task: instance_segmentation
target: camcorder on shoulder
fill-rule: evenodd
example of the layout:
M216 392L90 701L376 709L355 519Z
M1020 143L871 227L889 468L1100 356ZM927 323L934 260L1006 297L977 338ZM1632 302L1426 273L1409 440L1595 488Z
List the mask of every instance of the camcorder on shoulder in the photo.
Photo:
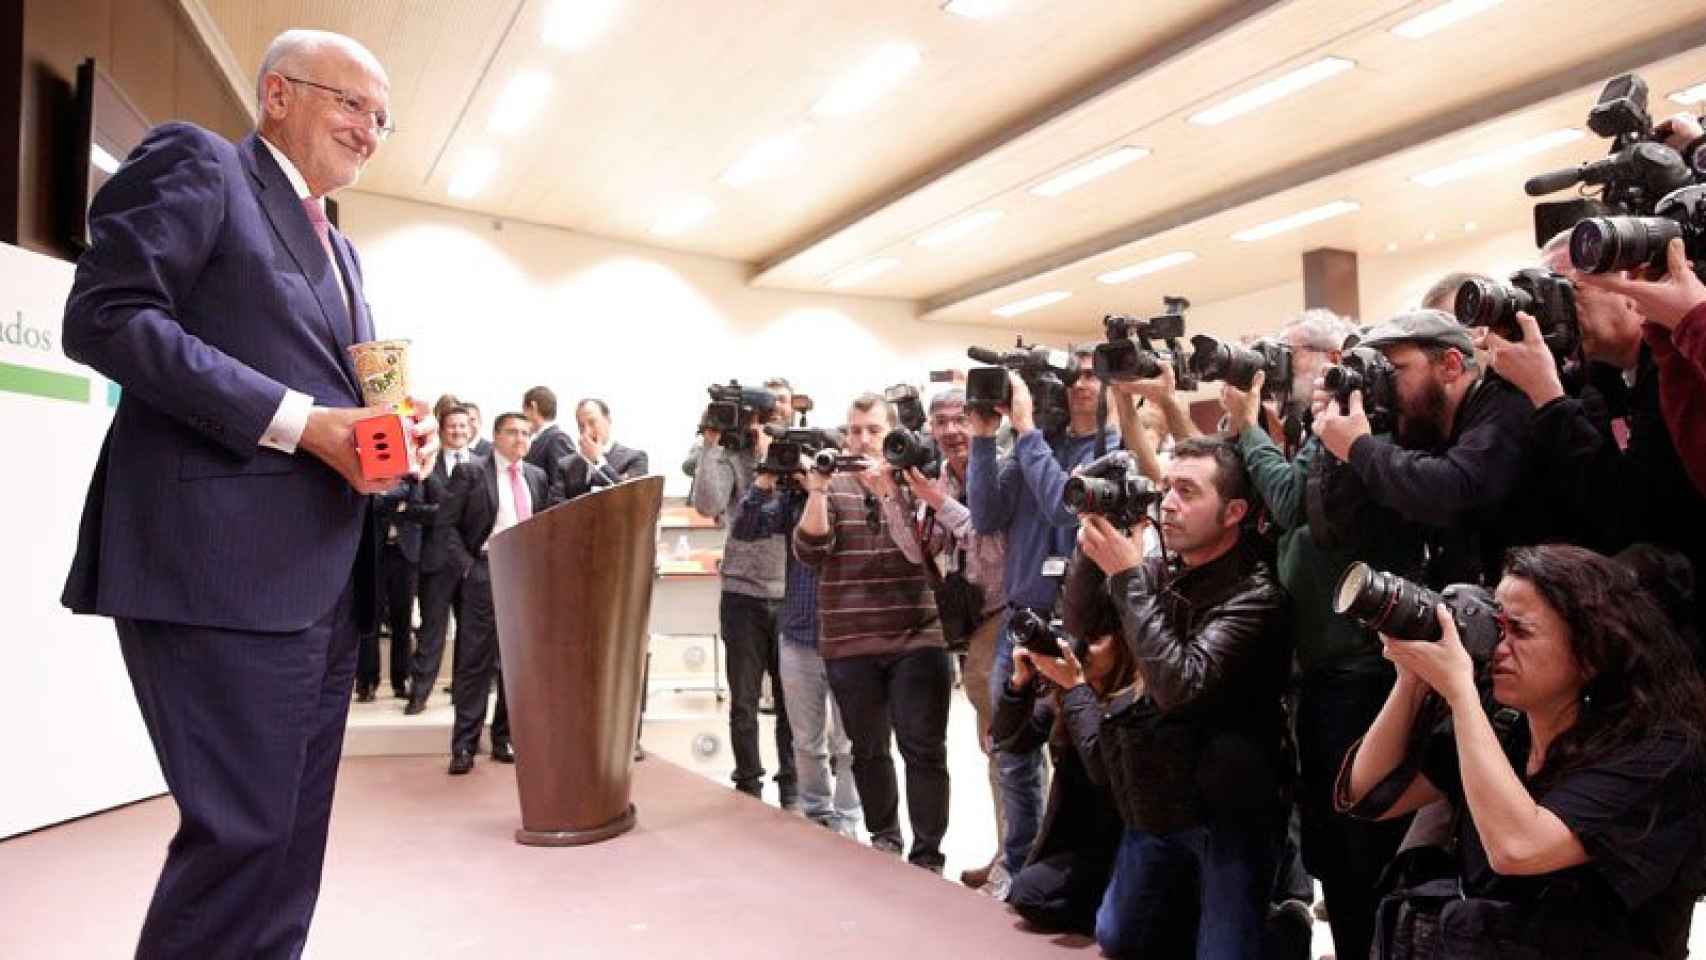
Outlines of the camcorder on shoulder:
M1607 83L1588 115L1587 125L1596 135L1613 140L1608 156L1534 177L1525 182L1525 193L1537 197L1578 185L1599 187L1599 194L1570 201L1537 204L1534 213L1537 245L1542 245L1554 235L1587 218L1653 215L1659 202L1674 191L1695 183L1698 174L1682 156L1664 143L1666 131L1655 128L1648 110L1648 86L1640 77L1632 73L1618 76Z
M1434 609L1443 602L1451 613L1462 642L1478 669L1488 663L1501 637L1497 605L1490 590L1474 584L1451 584L1438 593L1391 573L1378 571L1363 561L1351 564L1343 573L1334 592L1334 610L1366 627L1402 641L1438 642L1443 631Z
M725 384L712 385L706 389L711 399L699 423L699 430L714 430L719 432L719 445L734 451L752 450L756 443L758 422L769 417L775 408L775 397L766 389L741 386L737 381L732 380Z
M1338 405L1341 413L1347 412L1351 394L1359 390L1362 394L1364 412L1374 433L1388 432L1396 422L1397 398L1394 367L1379 350L1370 347L1354 346L1343 351L1340 363L1326 367L1322 374L1323 387Z
M1241 390L1249 390L1258 371L1264 373L1263 397L1284 403L1289 400L1292 378L1292 352L1290 344L1277 338L1261 338L1246 346L1217 340L1204 334L1190 338L1193 348L1190 359L1191 372L1201 381L1221 381Z
M1071 420L1066 390L1078 379L1079 369L1069 352L1035 345L1026 345L1021 336L1012 351L1000 352L979 347L968 348L968 357L987 366L973 367L967 373L966 402L969 409L986 414L995 414L998 406L1006 407L1011 401L1011 385L1008 379L1008 371L1016 372L1032 394L1035 424L1046 433L1056 433L1065 429Z
M1577 353L1580 343L1580 330L1575 306L1573 285L1564 276L1542 269L1516 270L1505 283L1478 279L1466 280L1458 290L1453 305L1458 322L1468 327L1484 327L1508 341L1520 341L1523 333L1515 315L1521 311L1534 317L1549 350L1560 367Z
M1084 466L1078 475L1068 479L1063 492L1064 505L1078 515L1101 515L1114 526L1127 531L1136 527L1163 498L1164 492L1147 477L1140 474L1135 458L1126 450L1112 452Z
M1113 313L1104 317L1105 341L1094 349L1093 370L1104 383L1126 382L1160 376L1164 365L1173 367L1177 389L1193 390L1199 384L1180 342L1185 334L1185 312L1191 304L1185 297L1165 296L1163 313L1146 318ZM1161 341L1165 346L1157 347L1154 341Z

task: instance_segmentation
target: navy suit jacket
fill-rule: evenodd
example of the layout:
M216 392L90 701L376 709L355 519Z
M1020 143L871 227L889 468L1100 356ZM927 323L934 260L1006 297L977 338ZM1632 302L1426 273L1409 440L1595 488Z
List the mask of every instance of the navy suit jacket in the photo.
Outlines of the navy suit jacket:
M352 319L330 264L285 173L254 133L234 145L199 127L176 122L155 128L96 196L89 215L92 244L79 261L64 320L64 352L122 385L122 394L91 481L75 556L62 601L75 612L258 632L300 631L326 615L356 574L358 615L366 619L362 581L372 573L358 558L370 524L369 502L331 469L304 451L290 456L257 445L289 387L328 407L360 407L361 397L346 347L375 337L354 249L334 229L332 242L347 283Z
M499 507L498 474L495 456L489 455L458 467L450 483L447 499L438 511L436 522L442 529L448 564L465 576L470 573L494 527ZM523 460L522 474L531 496L531 513L535 515L546 510L548 486L545 471Z
M577 451L561 458L553 464L549 474L550 480L548 500L553 505L581 496L597 488L643 476L648 472L649 462L646 452L613 443L605 457L606 465L597 471L590 470L590 464Z
M439 505L429 500L427 494L427 481L413 476L405 476L396 488L374 498L375 520L381 525L378 532L382 542L388 542L391 530L396 532L396 543L405 560L414 565L420 564L423 555L424 531L432 527Z
M533 437L525 461L539 468L549 474L556 462L573 452L575 448L574 444L567 435L555 422L546 426L537 436Z

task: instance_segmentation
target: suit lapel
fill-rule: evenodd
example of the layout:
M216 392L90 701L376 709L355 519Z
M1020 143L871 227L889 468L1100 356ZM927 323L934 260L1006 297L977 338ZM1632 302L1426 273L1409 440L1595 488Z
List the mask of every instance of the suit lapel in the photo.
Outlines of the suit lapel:
M366 307L349 241L334 227L331 234L334 249L338 255L340 269L345 280L348 298L353 316L353 331L355 343L368 342L376 339L371 317Z
M257 197L274 230L306 279L320 308L323 332L346 379L357 397L362 396L346 349L348 338L337 332L348 324L348 318L333 269L288 179L258 135L252 133L244 139L241 155L253 178Z

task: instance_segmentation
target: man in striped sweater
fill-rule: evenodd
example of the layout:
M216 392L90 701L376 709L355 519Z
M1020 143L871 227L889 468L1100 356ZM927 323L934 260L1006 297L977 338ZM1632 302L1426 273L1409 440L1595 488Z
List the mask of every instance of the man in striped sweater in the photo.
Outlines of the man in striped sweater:
M864 394L849 409L846 452L872 460L875 466L860 474L826 476L810 470L806 475L808 498L792 539L797 560L819 571L819 648L853 748L853 769L873 846L898 854L903 850L896 779L889 743L892 733L904 761L913 840L908 861L940 873L945 862L939 846L948 825L949 777L946 762L946 729L952 685L952 667L938 624L934 597L921 567L908 559L897 541L905 541L917 556L916 535L894 496L896 490L880 455L883 440L894 424L894 409L878 394Z

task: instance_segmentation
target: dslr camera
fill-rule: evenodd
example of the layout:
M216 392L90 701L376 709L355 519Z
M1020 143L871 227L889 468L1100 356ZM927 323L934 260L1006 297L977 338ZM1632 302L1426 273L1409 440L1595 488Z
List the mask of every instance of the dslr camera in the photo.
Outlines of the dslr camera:
M1432 642L1440 640L1443 632L1435 613L1436 605L1444 603L1452 615L1463 644L1478 668L1488 663L1501 637L1497 605L1490 590L1474 584L1451 584L1438 593L1388 572L1377 571L1363 561L1351 564L1341 576L1334 593L1334 611L1370 629L1405 641Z
M1059 620L1049 620L1031 609L1020 609L1011 617L1011 628L1018 645L1038 655L1054 658L1062 657L1064 650L1070 649L1081 663L1086 659L1088 652L1088 641L1068 635L1063 629Z
M1396 420L1397 400L1395 370L1383 353L1371 347L1358 346L1344 350L1339 364L1328 366L1322 374L1323 385L1338 404L1341 412L1347 412L1350 395L1361 390L1364 410L1374 433L1390 431Z
M1615 215L1642 216L1653 214L1657 203L1671 193L1696 182L1695 172L1680 154L1663 143L1664 136L1655 130L1648 108L1648 86L1640 77L1632 73L1619 76L1606 83L1588 116L1587 125L1596 135L1613 140L1607 157L1533 177L1525 183L1525 193L1538 197L1580 184L1600 187L1597 197L1537 205L1534 212L1537 244L1543 245L1550 237L1586 218Z
M1577 352L1581 342L1572 284L1561 275L1543 269L1523 269L1512 274L1506 283L1476 279L1466 280L1458 290L1453 304L1457 321L1467 327L1486 327L1508 341L1522 340L1522 332L1516 318L1518 312L1526 312L1535 318L1547 347L1560 366Z
M1292 378L1292 352L1289 344L1277 338L1261 338L1246 346L1217 340L1204 334L1190 338L1193 348L1190 360L1190 369L1200 381L1221 381L1241 390L1249 389L1258 371L1265 373L1263 398L1284 402L1288 399Z
M1102 515L1114 526L1128 531L1137 526L1163 498L1164 492L1148 478L1139 472L1135 459L1128 451L1111 452L1083 467L1079 474L1068 479L1063 492L1063 503L1076 514Z
M756 442L756 421L767 418L775 410L775 398L767 389L742 386L732 379L729 383L713 385L707 388L710 401L700 421L699 430L711 429L720 432L719 445L733 451L751 450Z
M1177 389L1193 390L1199 384L1180 343L1185 331L1185 312L1191 304L1185 297L1165 296L1163 313L1144 319L1122 314L1104 316L1105 341L1094 349L1093 370L1104 383L1123 382L1160 376L1163 365L1173 366ZM1165 346L1156 348L1155 340L1160 340Z
M1011 403L1011 385L1008 379L1008 370L1017 373L1033 395L1035 423L1046 433L1056 433L1065 429L1071 419L1066 390L1079 376L1079 367L1068 352L1035 345L1026 345L1021 336L1012 351L1000 352L979 347L968 348L968 357L986 365L972 368L967 372L966 395L968 409L993 415L998 405L1005 406Z
M1696 273L1706 278L1706 186L1688 186L1668 194L1655 205L1652 216L1595 217L1582 220L1573 229L1570 240L1571 263L1579 270L1594 274L1644 268L1653 276L1662 276L1668 272L1666 247L1672 239L1682 238L1689 259L1696 263Z
M882 448L884 459L893 470L897 482L906 483L904 472L910 468L916 468L926 476L934 478L940 475L940 452L933 440L922 433L926 420L926 414L917 389L911 385L902 384L886 388L884 397L896 411L897 426L886 435Z

